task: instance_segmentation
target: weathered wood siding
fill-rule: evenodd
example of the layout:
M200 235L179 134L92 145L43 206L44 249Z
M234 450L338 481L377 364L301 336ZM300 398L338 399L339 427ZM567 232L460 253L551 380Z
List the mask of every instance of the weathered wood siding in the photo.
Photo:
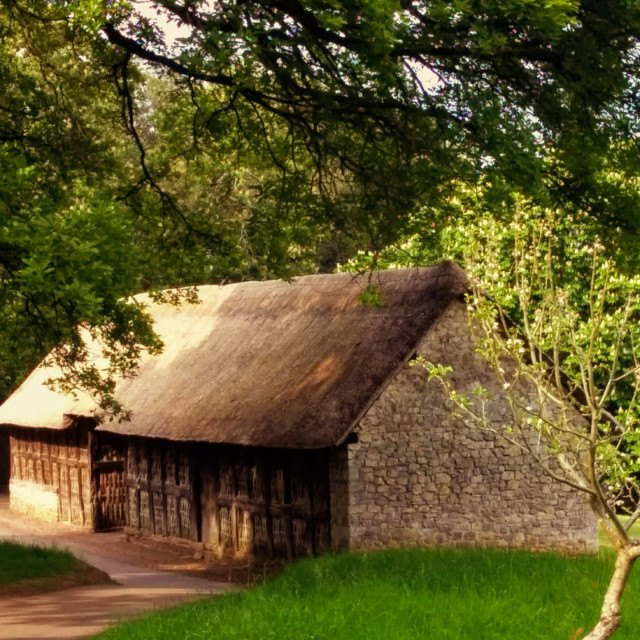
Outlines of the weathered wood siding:
M9 432L8 428L4 427L0 427L0 492L8 491L10 475L10 455Z
M304 452L192 443L176 443L160 440L129 438L127 442L127 465L125 482L127 494L127 523L129 527L159 535L178 537L203 542L215 553L222 555L253 555L293 557L322 552L330 547L328 457L326 451Z
M329 510L328 456L325 450L308 452L227 446L207 446L201 452L201 482L202 540L219 554L296 557L326 551L330 543Z
M64 430L34 429L12 429L10 433L11 468L10 491L11 508L27 514L50 519L55 517L55 503L57 503L57 520L87 526L92 524L91 489L88 444L88 423L82 423Z
M163 440L152 440L140 438L128 438L126 478L127 525L132 528L144 530L154 534L185 538L191 540L199 540L197 485L196 465L194 461L195 455L192 446L187 443L174 444Z

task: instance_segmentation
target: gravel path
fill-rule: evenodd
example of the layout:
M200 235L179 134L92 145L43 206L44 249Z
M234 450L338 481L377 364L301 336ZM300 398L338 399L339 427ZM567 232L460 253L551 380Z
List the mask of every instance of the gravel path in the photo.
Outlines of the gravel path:
M89 533L66 525L45 523L17 516L8 510L8 498L0 495L0 537L68 549L81 559L109 574L118 585L100 585L73 588L40 595L5 598L0 601L0 640L43 640L88 638L121 619L195 598L223 592L233 588L231 584L185 574L176 569L192 572L204 570L204 565L183 556L143 548L136 544L127 542L121 533Z

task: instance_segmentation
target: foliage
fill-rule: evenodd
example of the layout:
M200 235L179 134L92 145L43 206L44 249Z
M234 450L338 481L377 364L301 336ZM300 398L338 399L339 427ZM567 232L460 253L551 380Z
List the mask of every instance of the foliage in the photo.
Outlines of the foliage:
M634 0L598 3L558 0L547 2L542 11L532 2L390 2L386 0L359 2L226 2L222 3L157 1L149 12L129 1L71 0L49 3L32 0L26 4L6 3L13 16L65 26L69 41L93 46L92 63L116 79L129 134L140 148L142 166L145 160L136 86L136 60L175 80L175 98L198 109L192 120L178 120L171 126L177 135L207 147L208 133L220 132L229 121L249 140L260 134L269 141L272 121L280 121L290 158L306 154L314 169L308 177L324 206L323 217L342 231L355 221L375 248L383 248L403 227L403 217L419 202L436 206L452 179L472 180L477 170L486 171L531 194L544 182L553 200L574 203L600 216L633 221L638 197L625 184L638 168L638 151L632 143L611 153L612 143L636 132L636 45L640 21L640 5ZM173 44L163 31L163 21L183 28L183 37ZM617 185L602 181L603 168L619 173ZM282 156L276 146L271 165L281 169ZM547 160L544 151L552 143L555 150L553 162ZM153 183L152 170L145 172L144 182ZM345 219L344 204L353 210Z
M358 297L360 303L364 306L371 306L380 308L384 306L385 303L383 294L378 288L371 284L369 284Z
M190 639L213 636L222 640L277 638L284 640L299 638L373 640L427 638L456 638L461 640L487 638L510 640L527 635L541 640L576 637L577 630L589 626L597 617L596 601L606 586L606 577L611 570L612 554L569 558L556 555L515 551L432 549L408 549L364 554L344 554L305 560L287 568L282 575L248 591L218 596L120 625L99 635L105 640L154 638L161 640L180 638ZM620 638L636 638L640 609L636 598L629 597L624 601L625 623L620 630ZM634 594L639 585L633 579L629 589Z
M392 2L388 0L252 2L153 1L150 12L127 0L6 0L0 11L0 67L6 87L0 106L0 158L3 163L0 274L7 304L0 314L1 396L54 344L70 344L64 363L84 354L78 325L122 324L108 350L121 363L132 362L116 375L132 373L140 352L160 348L130 294L142 290L246 278L289 277L305 271L330 270L362 248L377 251L431 223L450 208L461 184L473 190L480 176L491 183L490 200L499 207L513 189L542 205L559 204L593 217L634 227L639 206L633 179L639 166L636 145L637 40L640 29L640 3L634 0L600 2L549 0L542 9L532 2ZM64 239L60 221L69 215L69 228L82 229L78 245ZM162 31L167 19L183 29L183 38L172 42ZM108 405L113 377L100 392ZM96 372L89 371L84 381L92 386Z
M75 569L77 565L77 559L67 552L56 549L49 549L32 545L22 545L7 541L0 541L0 586L21 581L26 579L67 573Z
M499 401L486 389L457 388L455 371L418 359L430 372L429 377L439 379L466 422L479 429L494 433L526 452L538 463L540 472L585 494L618 555L614 573L604 602L600 621L586 637L591 640L611 637L620 622L619 599L636 558L640 555L640 541L630 537L629 529L640 516L639 464L640 416L638 400L640 373L640 276L625 274L608 254L599 235L587 236L579 218L552 210L519 206L508 224L486 218L481 221L479 234L465 245L465 262L472 292L468 298L472 329L477 332L478 352L491 366L511 411L504 422L494 420L491 404ZM505 304L516 310L519 323L514 324L505 313ZM631 516L623 521L618 514L626 511Z
M638 167L638 151L632 143L610 154L611 143L636 132L636 46L640 24L640 4L634 0L599 2L552 0L542 7L524 0L506 3L465 2L394 2L378 0L354 2L287 2L190 2L187 6L165 0L152 3L158 15L184 27L186 34L178 46L170 47L155 21L124 1L101 8L95 1L89 14L75 12L69 21L69 9L84 7L84 1L63 3L57 15L68 20L73 31L102 32L116 48L123 74L130 60L143 59L157 68L188 80L183 90L197 93L203 85L218 87L232 110L246 104L258 120L268 113L286 122L292 140L309 150L316 167L315 182L321 194L335 196L334 181L354 178L370 221L388 244L390 228L397 226L397 216L413 209L416 202L438 201L440 189L454 178L470 180L477 169L489 170L530 194L546 179L555 200L591 207L598 216L634 220L637 195L625 187L625 179L634 176ZM618 172L619 184L602 190L603 167ZM219 111L204 108L203 115L212 121L219 117ZM556 151L552 163L542 153L551 143Z
M439 212L420 210L411 215L411 234L401 242L378 251L361 252L339 267L345 271L361 271L429 265L443 259L452 259L475 274L508 317L518 325L534 322L534 314L548 284L543 278L547 270L555 285L567 293L576 312L584 319L588 314L594 242L600 244L598 259L604 263L618 282L610 293L612 304L623 305L636 294L639 248L637 235L628 233L624 228L604 225L578 210L545 208L516 192L504 194L498 207L491 185L481 176L473 189L462 185L449 198L445 209ZM634 379L629 377L620 381L612 391L607 409L614 414L634 396ZM614 349L618 336L612 324L597 335L599 351L606 354ZM579 379L579 367L564 348L562 366L573 379ZM549 265L540 265L545 249L542 228L547 232L546 241L553 243ZM532 336L542 350L552 350L549 333ZM626 368L633 366L633 351L625 348L620 353L621 367ZM531 291L531 299L521 300L518 294L524 283Z
M39 30L18 29L6 12L0 15L2 76L7 80L0 117L0 279L2 302L0 313L0 361L2 365L1 395L5 394L52 346L67 343L66 354L80 355L83 343L78 327L82 323L103 334L114 357L110 363L119 375L122 363L136 363L141 350L159 347L139 306L125 300L137 282L138 252L131 244L132 221L121 204L115 201L109 183L113 183L116 152L109 148L107 140L115 133L112 124L115 113L106 103L104 81L85 61L86 50L73 51L64 40L64 34L41 25ZM139 329L135 347L130 337L130 331ZM109 396L100 389L98 393L108 405Z
M307 167L287 171L287 181L265 161L265 153L281 141L280 158L290 152L285 129L263 120L270 133L254 146L234 129L235 114L207 129L195 99L185 99L172 80L146 77L131 68L127 86L135 95L136 128L134 132L119 99L111 68L100 66L114 61L103 44L70 34L66 20L36 18L10 2L0 12L0 67L7 84L0 110L0 312L0 398L4 397L51 348L58 346L50 360L64 370L56 385L65 391L89 390L109 413L122 412L112 396L117 380L133 374L144 351L156 352L162 347L143 308L130 295L141 291L247 277L288 276L312 268L322 235L313 215L312 196L304 198ZM102 341L102 365L92 362L88 337ZM201 90L196 98L214 109L220 106L214 92ZM197 140L182 133L190 125L202 132ZM291 190L285 198L280 185Z

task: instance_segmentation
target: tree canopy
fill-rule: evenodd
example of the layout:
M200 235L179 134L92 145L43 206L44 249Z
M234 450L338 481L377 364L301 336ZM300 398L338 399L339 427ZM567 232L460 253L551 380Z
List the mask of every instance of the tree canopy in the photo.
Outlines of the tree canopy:
M451 180L487 168L528 192L541 188L542 179L549 198L580 203L599 215L635 224L635 192L603 190L603 171L614 169L632 177L637 170L637 149L633 140L637 130L637 44L640 27L639 2L582 2L558 0L541 4L524 1L395 2L386 0L351 2L286 0L274 2L152 2L160 17L187 26L189 34L178 46L168 47L151 21L132 6L121 5L107 17L99 13L90 24L117 49L120 76L138 59L179 77L196 104L201 92L216 87L224 91L227 109L250 104L252 114L271 113L286 122L293 138L305 146L316 163L318 187L335 197L327 182L337 169L358 175L377 201L386 194L395 209L410 208ZM554 161L549 162L543 150L553 145ZM217 117L211 108L207 118Z
M431 225L443 215L457 215L452 203L463 185L474 190L481 181L484 206L501 215L516 192L542 206L553 204L635 232L638 225L637 68L640 2L552 0L541 5L526 0L431 2L305 0L247 1L2 0L0 17L2 92L0 99L0 280L3 306L0 315L1 396L51 347L62 342L73 347L62 354L69 367L82 358L84 344L78 326L105 333L115 374L130 373L142 349L159 348L142 310L127 296L141 290L242 278L289 277L298 273L331 268L363 249L376 252L412 232L432 240ZM177 41L163 33L167 23L183 27ZM84 382L96 385L95 371L88 371Z
M636 133L637 43L640 27L640 3L634 0L586 2L554 0L541 5L525 1L396 2L381 0L342 3L334 1L219 2L163 0L149 3L103 0L51 2L5 2L9 18L36 32L59 27L70 44L84 43L88 64L114 79L128 132L142 148L144 143L137 131L139 87L134 80L140 65L173 78L176 93L186 97L195 111L192 122L175 123L181 135L203 140L233 116L232 126L250 131L265 124L264 137L269 138L267 117L279 119L288 134L288 152L308 154L314 163L313 183L328 202L345 195L343 181L358 180L360 205L368 208L378 241L389 238L392 211L401 213L445 187L450 179L464 177L478 170L491 171L529 193L544 184L547 197L579 203L599 215L635 225L635 194L618 184L618 189L604 188L603 173L615 170L632 177L637 169ZM176 42L164 36L162 24L182 25L185 36ZM544 152L553 145L553 162ZM153 171L143 175L151 183Z

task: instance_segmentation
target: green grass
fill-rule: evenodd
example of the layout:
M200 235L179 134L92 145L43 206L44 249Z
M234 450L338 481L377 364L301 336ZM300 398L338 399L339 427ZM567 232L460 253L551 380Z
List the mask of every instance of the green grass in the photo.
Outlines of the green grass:
M601 547L610 547L612 546L609 540L601 527L599 525L598 530L598 542ZM640 520L637 520L631 527L628 533L630 537L638 539L640 538ZM627 516L619 516L623 523L627 520Z
M76 568L78 560L70 554L60 550L40 547L33 545L22 545L6 541L0 541L0 586L8 585L29 579L68 573Z
M486 550L414 549L363 554L345 554L305 560L289 567L284 573L254 589L196 602L118 626L98 636L103 640L197 640L427 640L518 640L569 640L580 627L590 627L597 618L601 598L610 574L613 557L611 551L603 551L600 555L569 558L558 555ZM640 574L632 577L623 604L623 624L615 640L637 640L640 624Z

